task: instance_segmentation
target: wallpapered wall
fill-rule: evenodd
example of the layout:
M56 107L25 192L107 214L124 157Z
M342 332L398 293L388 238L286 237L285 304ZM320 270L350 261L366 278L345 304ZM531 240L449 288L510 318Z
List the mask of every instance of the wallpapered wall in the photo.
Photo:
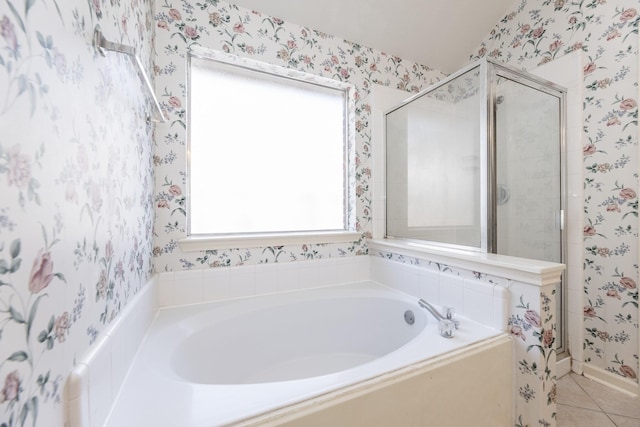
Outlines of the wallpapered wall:
M157 209L153 247L154 267L158 271L348 255L366 252L365 241L342 245L310 245L182 253L175 242L184 235L185 149L185 51L194 43L350 82L356 87L357 227L367 237L371 229L371 141L369 91L374 82L414 92L443 77L438 71L308 29L213 0L191 2L159 0L152 18L150 0L42 0L6 0L0 4L0 192L3 201L0 205L0 425L61 425L61 387L73 364L149 278L151 266L153 208ZM635 381L638 372L637 239L637 5L634 0L569 2L562 0L536 2L524 0L498 24L471 59L487 55L527 69L579 48L585 52L585 131L590 142L585 148L585 271L585 349L588 362ZM100 24L108 39L137 46L147 64L150 59L152 26L156 26L156 87L171 121L157 128L155 154L151 163L151 132L143 120L148 109L135 71L124 57L98 57L90 44L94 25ZM154 165L156 190L151 193Z
M311 244L256 248L248 248L186 253L177 246L177 241L185 236L185 175L186 170L185 145L185 109L186 53L191 45L198 45L352 83L356 91L356 205L357 228L365 237L372 235L371 193L372 177L370 107L369 95L372 84L377 83L415 92L442 78L444 73L306 28L215 0L207 0L200 3L166 0L156 3L156 86L163 105L170 117L170 122L157 128L154 162L156 169L156 183L155 202L157 210L155 227L154 266L156 271L165 271L268 262L280 262L361 254L366 252L364 239L350 244ZM218 186L232 185L231 181L211 183L212 195Z
M8 0L0 2L0 243L0 426L62 426L63 420L62 390L69 370L150 277L153 206L152 141L151 128L145 124L146 106L139 78L128 59L112 55L102 58L92 48L92 33L98 23L109 40L137 46L150 69L153 24L149 0L44 0Z
M585 331L584 356L587 363L633 381L637 381L638 369L638 225L638 127L638 2L634 0L538 1L521 0L495 27L470 59L487 56L528 70L576 50L582 50L584 58L584 129L588 142L584 147L585 187L584 269L585 273L584 325Z
M470 60L488 56L529 70L579 48L585 53L585 130L589 143L584 149L586 174L585 226L585 361L621 376L636 381L638 366L637 180L637 6L633 0L568 2L563 0L536 2L523 0L499 22ZM350 82L357 88L356 118L357 146L357 226L366 238L371 230L371 157L368 96L371 84L380 83L413 92L443 77L442 73L302 27L215 0L191 5L167 0L157 4L155 13L157 44L156 76L163 103L171 118L170 124L158 126L154 161L156 168L154 266L157 271L174 270L340 256L367 252L364 241L341 245L311 245L235 249L190 253L182 252L176 242L185 235L185 90L186 72L185 53L193 43ZM212 192L218 186L228 183L212 183Z

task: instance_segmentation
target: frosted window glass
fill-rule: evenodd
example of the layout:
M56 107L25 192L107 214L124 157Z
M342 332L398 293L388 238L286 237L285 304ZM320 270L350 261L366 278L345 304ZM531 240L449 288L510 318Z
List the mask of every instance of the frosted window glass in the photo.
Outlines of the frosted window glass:
M189 196L190 234L246 233L335 230L345 230L345 105L346 91L191 56L189 128L190 135Z

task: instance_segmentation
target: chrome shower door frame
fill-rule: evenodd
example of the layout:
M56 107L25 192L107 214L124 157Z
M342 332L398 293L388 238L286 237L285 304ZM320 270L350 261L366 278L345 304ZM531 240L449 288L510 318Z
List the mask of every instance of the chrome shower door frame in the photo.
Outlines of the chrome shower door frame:
M495 115L497 100L497 81L499 77L507 79L558 98L559 102L560 157L560 211L559 215L560 231L560 263L566 263L567 243L565 220L567 209L566 125L567 121L566 103L567 99L567 89L547 80L502 63L487 58L490 69L487 75L490 90L488 104L491 116L487 115L486 119L491 122L488 126L491 130L487 135L488 146L487 148L492 162L496 162L497 148L497 136L495 128ZM559 355L567 351L568 328L566 326L568 305L567 296L568 271L566 268L562 274L560 292L557 296L558 311L560 318L557 323L559 325L557 353ZM497 164L493 164L489 171L490 175L488 179L490 185L487 191L490 202L489 208L491 212L487 216L495 222L497 206L496 200L497 196ZM491 232L489 247L492 253L497 253L497 222L489 223L487 224Z
M475 68L479 68L480 130L479 138L480 196L480 243L479 247L462 246L458 244L428 241L417 241L434 246L488 253L497 253L497 153L496 112L498 79L503 78L545 93L557 97L559 101L560 151L560 242L561 262L565 262L567 253L565 224L566 200L567 196L566 183L566 102L567 90L559 85L516 68L488 58L484 58L472 63L414 95L384 113L385 116L442 87ZM565 270L562 279L562 289L558 298L561 318L558 323L566 326L567 300L566 295L567 271ZM561 327L558 339L560 343L558 354L566 349L566 327ZM385 238L395 238L387 234L387 225L385 220ZM385 119L385 136L387 132ZM387 199L385 193L385 208ZM401 238L403 240L417 240ZM387 166L385 161L385 171Z

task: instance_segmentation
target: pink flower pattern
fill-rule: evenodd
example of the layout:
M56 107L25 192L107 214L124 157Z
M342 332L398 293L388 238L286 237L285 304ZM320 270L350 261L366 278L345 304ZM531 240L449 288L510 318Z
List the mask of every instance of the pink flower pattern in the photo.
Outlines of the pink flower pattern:
M12 22L6 14L0 21L0 35L4 40L8 48L15 54L17 54L18 48L18 42L14 26Z
M20 378L17 370L13 371L6 376L4 386L0 392L0 403L8 402L18 400L19 396L20 388Z
M4 0L0 6L0 158L0 192L4 198L0 212L0 384L0 425L60 426L64 423L62 390L69 370L151 277L153 221L153 127L146 125L145 116L150 107L130 62L112 56L106 60L92 49L81 49L95 24L100 24L109 39L134 46L147 70L152 70L153 15L150 2L89 0L84 2L56 0L34 1ZM103 299L86 303L97 284L102 270L107 280ZM166 27L183 18L177 7L165 15Z
M583 326L585 333L583 361L598 368L628 378L638 371L638 306L637 275L638 241L633 230L637 229L638 205L637 163L631 159L638 159L637 134L637 55L633 54L638 48L637 29L639 21L637 3L631 0L616 1L594 0L585 8L586 3L551 0L524 0L515 5L480 44L470 59L482 57L489 53L519 68L532 69L553 59L575 51L582 51L584 77L583 124L585 146L583 150L584 168L584 277L585 301ZM611 338L606 341L592 339L592 333ZM522 420L522 424L538 425L538 419ZM624 360L631 371L621 367L619 360Z
M33 265L29 279L29 289L31 293L35 294L40 292L50 284L53 278L53 263L51 259L51 253L40 250L33 263Z
M202 2L204 9L173 0L156 2L154 12L147 3L93 0L89 2L31 1L9 10L6 5L19 5L17 0L6 0L0 8L0 50L3 56L0 91L3 97L0 107L1 124L25 130L20 140L0 140L0 172L7 210L0 208L2 282L12 281L16 294L1 286L0 306L11 309L12 317L3 316L0 322L32 322L23 342L3 341L14 360L1 366L0 412L3 420L26 414L25 425L50 422L22 410L42 387L49 399L40 398L40 414L60 413L60 383L75 355L83 354L149 277L154 263L157 271L203 268L198 255L180 253L175 242L185 222L175 211L184 200L183 149L185 143L182 53L193 43L351 82L355 87L357 131L355 144L358 193L355 216L363 237L371 234L371 108L371 88L376 83L414 92L444 77L444 73L394 56L222 2ZM578 1L524 0L514 6L479 45L471 59L488 54L522 68L532 68L573 51L584 51L585 137L585 222L599 231L585 239L585 327L596 327L598 339L585 343L585 361L628 379L637 380L637 243L633 234L637 209L637 152L637 59L627 52L637 52L637 2L630 0L589 2L588 10L580 8ZM98 23L137 47L146 66L153 71L163 108L170 112L171 126L156 126L156 195L151 189L154 183L153 132L143 119L149 102L138 92L121 93L123 88L140 86L129 66L111 59L108 66L94 51L76 49L86 43L86 23ZM291 260L368 253L363 239L352 245L309 245L281 248ZM210 266L265 262L259 250L240 248L221 251L207 261ZM519 309L520 323L510 329L522 345L550 342L543 312L534 307L545 330L538 338L526 329L525 309ZM101 300L85 305L85 286L100 291ZM28 360L52 370L32 373ZM63 346L62 357L54 357L47 346ZM29 236L29 244L20 249L19 236ZM166 176L181 192L162 185ZM631 335L626 342L614 342L613 336ZM149 41L156 38L154 64ZM73 328L78 320L89 327ZM40 374L49 381L37 383ZM538 420L527 420L529 425L538 425Z

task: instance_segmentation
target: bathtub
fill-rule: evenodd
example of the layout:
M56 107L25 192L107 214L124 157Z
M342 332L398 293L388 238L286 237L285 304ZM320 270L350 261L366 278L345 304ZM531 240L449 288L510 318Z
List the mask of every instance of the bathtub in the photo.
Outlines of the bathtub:
M504 333L464 318L454 338L449 339L439 336L436 321L417 304L417 299L370 281L285 293L160 309L140 348L106 424L110 427L143 426L166 427L208 427L224 425L434 425L463 425L451 417L462 411L456 410L446 418L446 402L454 409L463 401L468 408L481 412L491 406L491 415L479 413L492 426L501 425L511 414L510 340ZM425 424L426 415L433 421L442 416L452 424ZM405 408L407 399L416 402L413 409ZM387 408L380 401L389 403L401 399ZM495 402L486 400L489 395L496 395ZM402 416L410 416L409 420L398 423ZM414 322L405 320L405 312Z

